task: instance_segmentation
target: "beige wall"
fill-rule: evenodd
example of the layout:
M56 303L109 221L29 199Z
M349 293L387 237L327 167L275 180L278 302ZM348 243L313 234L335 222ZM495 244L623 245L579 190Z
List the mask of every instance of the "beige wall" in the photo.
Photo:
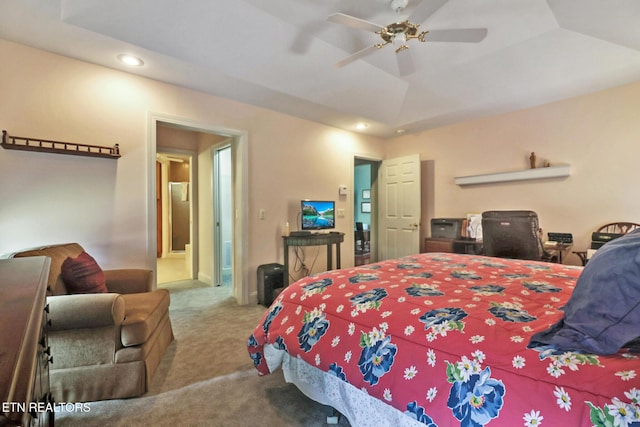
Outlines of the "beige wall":
M257 265L283 261L281 235L286 220L296 229L299 199L306 198L333 199L346 215L337 221L338 230L347 234L343 248L352 248L353 195L338 196L338 185L353 186L353 155L376 159L420 152L423 162L423 234L428 234L427 221L431 216L458 216L490 209L532 209L538 211L544 231L573 232L578 246L584 247L594 226L614 220L640 221L640 201L635 193L638 171L640 121L636 120L640 105L640 83L532 109L436 129L387 141L351 133L270 111L78 61L0 40L0 57L7 58L0 72L0 125L12 134L109 146L119 142L123 156L117 160L0 150L0 254L39 244L72 241L81 242L106 268L148 265L148 196L151 157L149 115L154 113L246 132L248 136L248 251L245 260L250 292L255 292ZM572 164L572 175L567 179L463 188L454 185L453 177L526 168L529 151L535 151L540 159ZM351 251L343 250L343 266L353 262ZM265 220L258 219L259 208L267 211Z
M383 140L343 131L267 110L143 78L0 40L0 57L7 58L0 72L0 125L14 135L110 146L119 142L122 156L119 160L0 150L0 254L35 245L69 241L78 241L98 259L104 268L149 265L147 247L149 227L147 179L152 156L148 142L150 138L150 114L157 114L246 132L248 136L248 253L245 260L250 292L255 292L257 265L283 261L281 235L283 223L295 224L299 200L306 197L335 199L339 208L345 209L346 217L337 221L338 230L347 233L344 248L353 246L352 232L353 196L338 197L338 185L352 186L354 154L382 158ZM344 250L344 265L352 264L352 254ZM259 208L266 209L266 219L258 219Z
M636 188L640 178L640 119L640 82L614 89L525 110L427 131L418 135L399 138L387 145L387 156L397 156L419 152L426 170L432 172L432 178L423 178L423 198L433 201L433 217L453 217L464 216L468 213L496 209L530 209L538 212L541 225L545 232L573 232L577 248L586 248L590 241L590 234L598 226L609 222L622 221L640 222L640 201ZM546 158L550 163L567 163L571 165L571 176L567 178L461 187L454 184L454 177L526 169L529 165L528 157L531 151L536 153L539 162ZM568 263L579 263L578 258L572 255L567 258ZM423 232L428 235L426 224L429 218L423 216Z

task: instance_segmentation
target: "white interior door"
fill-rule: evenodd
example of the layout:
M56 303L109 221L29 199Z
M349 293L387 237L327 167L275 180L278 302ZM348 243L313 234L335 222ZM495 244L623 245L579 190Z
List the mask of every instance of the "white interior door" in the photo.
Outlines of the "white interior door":
M379 199L379 260L390 259L418 253L420 245L419 236L421 199L420 178L420 159L418 154L409 156L385 160L381 164L378 177L380 198Z

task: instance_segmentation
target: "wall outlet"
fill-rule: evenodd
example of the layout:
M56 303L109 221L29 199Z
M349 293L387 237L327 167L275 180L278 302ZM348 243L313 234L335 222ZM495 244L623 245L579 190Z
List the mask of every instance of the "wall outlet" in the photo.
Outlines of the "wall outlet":
M263 208L262 207L259 211L259 218L260 220L264 220L266 216L266 210Z
M345 214L345 213L344 209L337 209L336 212L338 218L344 218Z

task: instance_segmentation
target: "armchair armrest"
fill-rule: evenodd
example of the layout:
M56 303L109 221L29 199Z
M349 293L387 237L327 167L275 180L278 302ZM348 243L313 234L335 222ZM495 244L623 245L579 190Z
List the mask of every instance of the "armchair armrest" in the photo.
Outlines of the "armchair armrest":
M110 293L111 292L124 294L148 292L152 290L152 281L153 275L151 270L141 269L116 269L112 270L104 270L106 285Z
M124 320L125 308L124 300L119 294L111 293L101 293L97 294L80 294L53 296L47 297L47 302L50 308L49 315L51 322L50 331L56 331L74 329L93 328L113 325L118 326L122 324Z

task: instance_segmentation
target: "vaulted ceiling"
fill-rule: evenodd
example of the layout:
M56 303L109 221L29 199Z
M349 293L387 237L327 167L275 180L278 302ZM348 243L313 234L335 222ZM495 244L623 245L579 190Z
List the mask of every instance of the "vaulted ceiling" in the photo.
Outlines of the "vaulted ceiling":
M5 0L0 3L0 37L63 55L114 68L350 130L361 120L370 125L362 132L383 137L394 137L398 129L411 133L456 122L531 107L640 80L640 0L410 0L401 12L393 11L388 0ZM478 43L467 43L409 40L407 44L416 71L405 76L400 75L393 46L386 46L338 69L335 64L355 52L382 41L376 33L327 21L329 15L340 12L384 27L417 15L432 5L435 10L421 23L420 30L487 28L487 37ZM144 66L127 70L115 60L119 53L132 53L144 59Z

